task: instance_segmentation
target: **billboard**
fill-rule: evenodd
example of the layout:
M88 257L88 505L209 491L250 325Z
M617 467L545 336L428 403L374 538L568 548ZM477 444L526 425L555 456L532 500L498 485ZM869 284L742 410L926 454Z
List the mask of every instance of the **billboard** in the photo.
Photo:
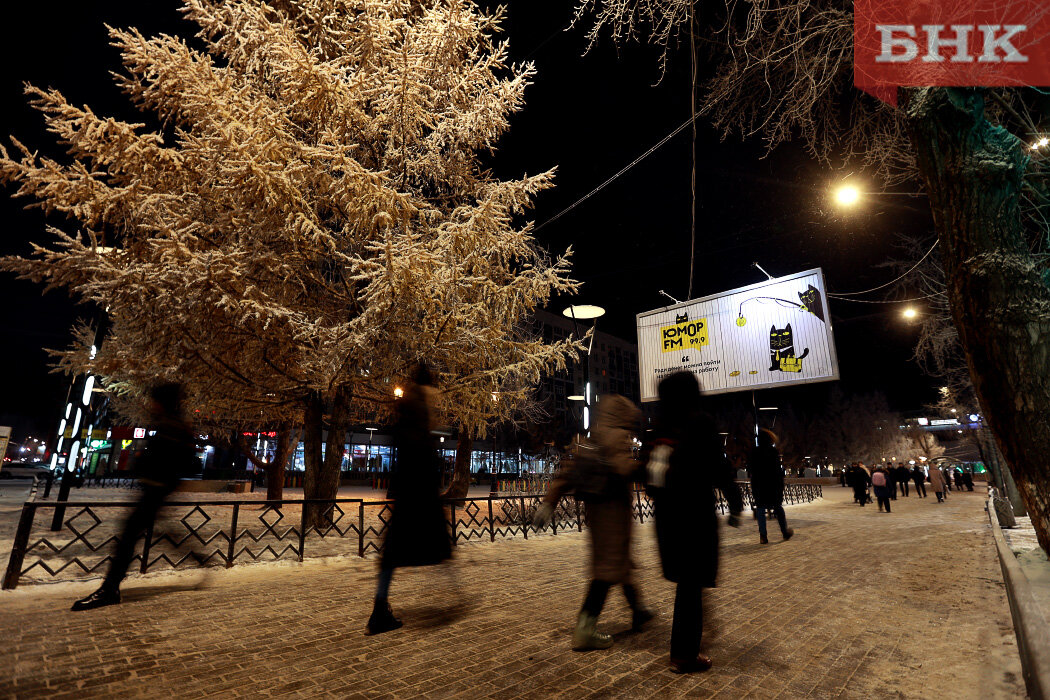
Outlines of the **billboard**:
M839 374L822 270L818 268L643 313L637 315L640 391L642 402L657 400L657 386L663 377L681 370L692 371L697 377L704 394L715 394L837 380Z

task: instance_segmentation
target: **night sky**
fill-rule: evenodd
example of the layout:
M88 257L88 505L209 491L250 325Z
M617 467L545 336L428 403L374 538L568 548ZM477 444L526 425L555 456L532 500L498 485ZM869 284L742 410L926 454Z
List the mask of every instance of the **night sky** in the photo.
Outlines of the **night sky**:
M859 211L845 216L827 203L828 186L848 174L813 161L798 143L785 145L767 157L760 142L722 141L703 120L698 127L698 212L695 298L764 280L754 261L776 276L821 266L830 292L856 292L891 280L896 274L879 264L901 256L898 235L906 231L932 237L930 216L924 199L885 198L867 202ZM511 3L506 29L514 61L533 60L539 72L492 165L501 176L514 177L558 166L557 187L541 195L533 219L546 222L650 148L689 117L688 47L678 51L661 82L657 50L643 45L616 49L607 38L586 56L583 29L563 31L572 20L572 3L564 0L523 0ZM685 130L604 190L538 232L539 243L553 253L574 247L574 276L586 284L576 303L596 303L608 309L600 328L633 341L635 314L670 303L658 290L685 301L689 264L691 130ZM115 88L108 71L119 69L119 56L108 44L104 24L139 27L146 35L161 32L188 34L192 27L179 19L175 1L29 4L7 18L0 85L0 138L11 134L47 155L60 155L21 93L23 81L60 89L75 104L89 104L97 113L137 121L144 119ZM73 304L61 290L42 295L42 287L2 274L0 282L4 311L0 325L0 360L5 372L0 397L0 424L15 425L15 438L48 430L65 400L68 379L50 373L45 348L67 345L71 323L91 312ZM830 301L844 392L885 391L893 408L910 412L933 400L936 383L909 360L917 332L900 318L901 306ZM7 190L0 199L0 254L29 253L29 241L47 242L40 211L24 212ZM760 402L818 409L831 384L760 392Z

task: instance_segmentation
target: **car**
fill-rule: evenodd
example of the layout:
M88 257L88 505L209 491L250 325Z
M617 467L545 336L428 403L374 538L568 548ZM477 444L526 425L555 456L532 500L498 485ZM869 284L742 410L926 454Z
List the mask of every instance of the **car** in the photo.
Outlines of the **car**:
M5 479L46 479L51 472L46 463L42 462L25 462L21 463L13 462L9 462L0 467L0 478Z

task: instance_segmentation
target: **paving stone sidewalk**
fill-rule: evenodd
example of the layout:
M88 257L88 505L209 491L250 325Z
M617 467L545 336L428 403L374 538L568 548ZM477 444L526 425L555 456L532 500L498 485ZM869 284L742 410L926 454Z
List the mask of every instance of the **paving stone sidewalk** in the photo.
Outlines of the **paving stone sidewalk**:
M853 505L846 489L827 487L823 501L786 509L796 537L760 546L755 523L748 518L739 530L723 528L723 568L719 587L706 592L705 650L717 664L708 673L680 676L669 673L667 659L674 586L661 578L651 522L636 529L637 577L646 602L660 615L641 633L630 633L628 608L614 589L600 623L617 641L610 651L572 653L568 638L587 583L587 534L567 533L460 545L453 566L397 571L391 593L394 609L405 621L404 629L370 638L362 635L374 588L375 560L350 558L239 567L214 573L199 587L200 572L179 572L128 580L123 605L81 613L69 612L71 601L95 588L90 582L27 586L0 594L0 697L385 697L544 698L551 697L884 698L1024 698L1020 665L1002 581L980 493L954 493L947 503L899 497L889 515Z

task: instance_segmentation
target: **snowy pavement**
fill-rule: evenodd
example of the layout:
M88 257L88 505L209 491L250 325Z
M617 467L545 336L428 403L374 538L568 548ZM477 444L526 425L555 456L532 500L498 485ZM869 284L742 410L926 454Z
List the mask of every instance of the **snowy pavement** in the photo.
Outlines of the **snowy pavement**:
M644 597L659 616L641 633L631 633L623 597L613 590L599 625L617 638L612 650L572 653L568 637L587 584L587 535L571 532L460 545L452 567L397 571L390 598L406 627L374 638L362 636L374 586L375 558L344 557L214 570L203 583L200 572L166 572L128 579L123 605L80 613L68 611L72 600L93 590L95 582L30 585L0 594L0 632L8 641L0 671L0 697L198 697L204 695L383 697L681 697L1008 698L1025 696L1012 626L981 493L953 494L947 503L900 497L889 515L853 505L848 490L828 486L823 501L786 509L797 536L785 543L772 533L770 545L759 545L755 523L748 518L740 530L724 528L721 586L707 592L705 650L716 663L708 673L678 676L667 671L667 653L674 588L660 574L651 522L636 529L637 578Z

